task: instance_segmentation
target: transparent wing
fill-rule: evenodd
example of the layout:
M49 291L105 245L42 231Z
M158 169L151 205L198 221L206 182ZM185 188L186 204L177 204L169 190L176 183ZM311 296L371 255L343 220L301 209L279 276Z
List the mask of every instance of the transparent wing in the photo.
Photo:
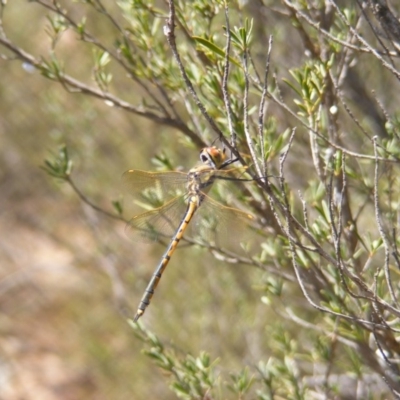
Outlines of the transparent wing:
M186 189L187 179L187 174L180 172L153 172L137 170L129 170L124 173L122 177L124 185L129 193L135 196L136 195L140 194L147 189L153 189L160 192L160 195L166 196L181 190L183 193Z
M148 241L169 240L176 232L181 221L184 217L187 209L187 174L179 172L151 172L136 170L132 170L124 173L123 177L125 185L131 194L144 194L148 188L158 191L163 199L167 196L181 191L182 195L177 196L162 206L135 216L129 222L126 229L127 234L136 241ZM184 236L191 239L234 253L242 253L241 244L251 241L254 236L254 219L252 215L238 209L224 206L203 193L205 197L201 205L194 215ZM230 181L245 179L246 168L235 168L235 169L215 171L215 179L223 181Z
M247 180L247 178L251 178L246 174L248 167L239 167L237 168L233 168L226 170L216 170L213 174L217 181L234 181Z
M124 173L122 177L125 188L131 194L135 196L142 193L148 189L154 189L155 191L159 191L160 196L169 196L178 192L185 193L188 180L188 174L186 173L176 171L170 172L154 172L138 170L129 170ZM232 181L244 179L247 168L242 167L225 170L217 170L212 173L218 181ZM205 174L210 174L209 170L202 172Z
M150 211L145 212L133 217L128 223L126 227L126 232L133 240L140 241L158 241L164 239L169 240L175 233L180 223L186 212L187 206L186 196L179 196L171 200L163 206Z
M225 206L217 202L208 196L206 196L201 205L195 214L193 220L189 226L188 233L184 236L193 238L207 245L236 254L243 254L247 253L243 245L249 250L256 236L255 229L255 218L250 214L235 208Z

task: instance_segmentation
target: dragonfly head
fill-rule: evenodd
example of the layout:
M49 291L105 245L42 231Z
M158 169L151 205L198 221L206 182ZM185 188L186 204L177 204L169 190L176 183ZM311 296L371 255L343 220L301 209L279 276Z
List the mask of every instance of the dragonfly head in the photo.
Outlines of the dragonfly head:
M213 146L211 147L207 147L201 150L200 154L200 158L201 162L213 168L214 169L220 169L223 164L226 160L225 148L224 150L223 150L216 148L218 147Z

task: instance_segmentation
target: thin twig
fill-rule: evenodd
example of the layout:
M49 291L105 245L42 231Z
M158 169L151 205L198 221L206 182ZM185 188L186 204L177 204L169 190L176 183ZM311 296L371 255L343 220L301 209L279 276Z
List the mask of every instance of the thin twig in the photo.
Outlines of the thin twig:
M249 96L249 73L248 69L247 48L247 42L243 51L243 63L245 78L245 83L243 101L244 115L243 119L244 125L244 130L248 147L249 148L253 164L254 165L258 175L258 177L262 177L263 173L259 164L254 146L253 140L250 133L249 126L249 113L248 115L249 107L249 102L248 104Z
M273 94L269 91L268 97L290 114L293 117L304 127L308 130L313 133L327 144L335 149L343 152L347 155L355 158L371 160L375 160L374 156L363 154L357 153L345 148L342 146L332 142L326 137L322 135L312 127L302 120L284 101ZM394 159L396 160L381 157L377 157L378 161L389 163L393 163L398 164L400 160Z
M96 205L87 198L80 190L76 185L72 178L68 175L66 179L66 181L71 187L81 200L95 210L110 218L115 219L121 221L127 222L121 215L115 214L108 211Z
M158 123L177 129L187 136L199 147L205 147L206 143L193 131L185 124L181 121L160 115L145 109L142 107L135 106L119 98L108 92L103 91L87 85L62 72L60 72L52 79L61 83L69 92L85 94L89 95L107 102L107 103ZM0 43L10 50L16 55L18 59L22 60L34 66L40 71L46 71L48 68L45 63L46 62L37 59L30 54L12 44L8 38L0 37Z
M396 76L396 78L400 80L400 72L393 67L393 65L391 65L380 55L378 51L371 46L369 44L365 39L356 32L340 9L335 2L332 2L332 4L335 8L339 16L346 25L351 32L353 33L358 40L360 42L380 61L382 66L383 66L391 72Z
M230 144L225 138L223 133L216 124L215 122L208 113L203 104L199 98L189 78L186 73L185 69L182 63L179 53L177 49L175 35L175 6L173 0L168 0L169 10L170 10L166 25L164 27L164 33L166 37L179 69L186 86L203 116L204 116L218 137L233 153L237 157L244 163L240 155Z
M379 170L378 163L376 160L375 164L374 187L374 202L375 216L378 229L381 238L384 246L385 251L384 266L384 270L387 284L393 303L398 307L397 297L396 296L392 284L392 280L390 274L389 264L390 258L389 244L388 239L383 227L380 209L379 202L379 192L378 187L379 175L378 177ZM374 153L377 157L377 146L376 144L377 138L376 136L373 138L374 142ZM379 274L380 268L378 268L375 275L376 276Z
M108 48L104 45L85 29L81 30L78 23L56 2L52 5L42 0L34 0L45 8L58 14L64 18L76 31L80 33L82 41L89 43L100 49L100 50L109 54L112 59L118 63L126 72L129 77L145 91L149 96L159 107L164 113L167 118L169 117L169 113L162 102L159 100L159 96L155 95L143 81L143 80L137 77L130 66L125 63L118 52L116 52L112 49ZM99 7L98 9L93 5L96 10L110 19L113 25L117 28L119 33L124 37L126 43L130 43L129 37L126 34L125 30L119 26L117 22L109 15L102 4L97 0ZM176 111L167 95L166 95L165 90L160 88L160 85L155 84L162 96L170 107L175 116L178 117ZM139 57L143 65L147 63Z
M308 24L314 28L320 33L326 37L333 42L342 45L342 46L354 51L366 53L374 53L369 45L362 47L354 45L352 43L344 41L338 38L327 31L325 29L321 28L321 24L311 19L308 15L304 13L300 10L294 7L293 3L291 3L287 0L283 0L287 7L293 9L298 16L305 20ZM392 56L398 56L397 52L388 52ZM330 3L334 4L334 1L330 1ZM378 54L380 52L374 51ZM381 55L387 55L386 53Z
M225 107L227 116L229 132L230 132L231 142L232 147L236 148L236 133L233 128L233 119L229 96L228 85L229 70L230 64L229 58L230 54L231 36L228 11L228 5L226 0L225 2L225 10L226 32L226 43L224 63L224 67L222 85L222 90Z
M283 166L290 148L290 144L294 137L294 133L293 131L287 151L281 156L280 163L280 173L281 189L283 194L285 211L286 229L287 237L289 241L289 245L292 261L293 268L299 285L304 296L311 306L322 312L335 316L344 318L355 322L359 322L363 324L365 329L369 325L373 325L373 322L362 320L357 317L336 312L319 305L315 303L309 295L299 267L296 260L297 256L295 245L292 239L292 226L293 218L290 212L290 205L287 197L284 183ZM365 285L363 286L368 290Z
M265 105L267 94L269 69L270 67L270 58L272 50L273 38L271 35L269 38L265 69L263 86L262 93L260 101L259 109L258 124L258 135L260 143L261 150L262 166L262 170L263 176L268 176L267 163L265 153L264 129L265 115Z

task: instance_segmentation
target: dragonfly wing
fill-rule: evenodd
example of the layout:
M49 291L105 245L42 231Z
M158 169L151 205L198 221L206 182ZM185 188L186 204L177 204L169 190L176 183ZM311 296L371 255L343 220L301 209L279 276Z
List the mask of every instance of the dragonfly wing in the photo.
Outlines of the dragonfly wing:
M150 241L168 240L173 237L186 211L187 207L186 196L179 196L171 200L161 207L145 212L133 217L128 223L126 229L127 234L134 240L147 242Z
M193 219L189 234L202 242L206 244L230 253L243 255L247 252L242 245L246 245L247 250L255 237L255 218L250 214L235 208L225 206L206 196L199 209L196 213Z
M187 182L187 174L182 172L174 171L176 172L154 172L138 170L128 170L123 174L122 178L127 191L134 196L149 188L153 188L159 191L164 195L174 193L178 190L185 190Z
M219 181L234 181L247 180L248 176L246 176L246 173L248 169L248 167L236 167L238 168L233 168L225 170L224 169L215 171L216 172L212 175Z

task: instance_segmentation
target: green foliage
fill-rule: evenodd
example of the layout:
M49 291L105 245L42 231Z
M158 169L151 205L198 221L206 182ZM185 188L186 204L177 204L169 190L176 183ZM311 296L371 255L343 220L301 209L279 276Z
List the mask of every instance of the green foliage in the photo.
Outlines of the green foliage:
M73 166L73 162L69 157L68 151L65 145L59 148L58 153L53 155L53 160L46 159L43 166L40 167L51 176L63 180L68 180L72 171Z
M250 369L246 368L237 374L231 373L230 376L232 383L228 384L228 388L234 393L236 394L238 398L242 398L249 390L251 386L254 381L252 377L249 377L249 370Z
M303 68L289 71L298 85L293 85L290 81L285 79L284 82L297 93L301 100L297 99L294 99L295 104L300 108L299 115L303 117L309 117L314 115L318 115L318 107L320 106L325 90L325 81L330 68L334 61L333 57L327 62L323 63L319 61L306 63Z
M230 31L232 43L240 52L241 54L245 54L248 50L250 46L252 39L253 22L246 19L243 27L236 27Z
M166 372L169 376L171 389L181 398L188 399L207 398L217 385L216 370L215 372L216 362L211 363L209 355L205 352L201 352L198 357L194 357L189 354L180 357L172 350L166 348L154 334L144 328L141 324L130 323L137 337L147 345L148 349L143 351L147 356L154 360L157 366Z
M224 50L217 45L212 41L212 38L207 38L197 37L195 36L191 38L200 46L204 49L208 49L208 53L205 53L210 61L212 55L216 56L215 61L219 60L217 59L223 60L225 56L225 54ZM233 64L240 68L241 64L235 59L233 57L229 57L229 61Z
M94 67L93 71L94 79L97 84L102 91L107 91L112 80L112 75L106 71L106 67L111 61L109 53L104 51L94 50Z

